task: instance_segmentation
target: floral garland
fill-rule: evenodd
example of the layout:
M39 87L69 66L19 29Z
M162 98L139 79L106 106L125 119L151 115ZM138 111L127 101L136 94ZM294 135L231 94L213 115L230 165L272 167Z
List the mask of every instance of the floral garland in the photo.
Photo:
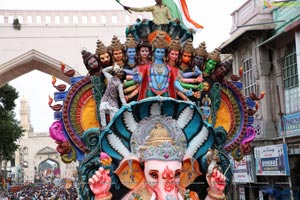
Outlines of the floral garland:
M169 85L170 79L171 77L170 68L167 64L166 67L168 71L168 74L167 83L164 89L160 91L159 91L155 89L154 88L151 81L151 70L152 64L150 67L149 65L147 70L148 76L149 86L152 92L157 95L160 96L166 92L167 92L168 87Z

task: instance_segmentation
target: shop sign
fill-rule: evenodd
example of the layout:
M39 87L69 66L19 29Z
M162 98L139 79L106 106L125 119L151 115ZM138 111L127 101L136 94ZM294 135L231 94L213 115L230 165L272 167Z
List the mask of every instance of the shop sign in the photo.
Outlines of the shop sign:
M238 183L254 183L255 181L254 171L254 167L253 162L254 164L254 160L252 155L248 155L243 157L243 159L239 161L235 161L232 157L231 161L233 176L233 182Z
M291 114L283 115L283 123L285 134L286 135L293 135L300 134L300 114L299 112ZM283 131L281 126L281 122L279 120L278 125L279 129L277 130L280 130L280 136L282 136Z
M277 145L274 145L258 147L254 148L256 175L272 175L277 176L275 175L281 176L290 175L290 172L288 158L287 145L285 144L281 144Z

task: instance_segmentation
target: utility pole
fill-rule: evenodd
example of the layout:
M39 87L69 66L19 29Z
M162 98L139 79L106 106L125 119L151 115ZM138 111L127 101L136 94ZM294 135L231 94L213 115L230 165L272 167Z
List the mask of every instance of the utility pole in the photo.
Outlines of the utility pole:
M285 144L288 150L288 146L287 146L285 137L286 135L284 123L283 117L284 119L284 113L282 112L281 105L280 97L279 93L279 89L278 85L276 85L278 101L279 105L279 113L281 125L282 134L282 138L283 144ZM288 181L290 190L290 200L294 200L293 191L292 183L290 175L286 176L288 177Z

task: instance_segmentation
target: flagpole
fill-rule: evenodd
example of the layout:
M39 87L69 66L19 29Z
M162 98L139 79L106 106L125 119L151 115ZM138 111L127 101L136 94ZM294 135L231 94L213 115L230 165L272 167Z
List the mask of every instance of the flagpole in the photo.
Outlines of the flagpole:
M123 7L125 6L118 0L114 0L121 5ZM130 10L126 10L130 13L132 12Z

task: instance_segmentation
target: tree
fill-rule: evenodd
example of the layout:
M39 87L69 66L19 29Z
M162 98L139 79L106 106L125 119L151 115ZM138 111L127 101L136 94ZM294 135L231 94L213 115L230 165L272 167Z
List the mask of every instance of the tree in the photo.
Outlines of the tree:
M0 169L2 169L2 161L5 161L12 160L14 156L15 151L17 150L18 146L16 142L22 135L23 130L21 126L19 121L15 119L15 114L13 110L14 110L15 106L16 106L15 101L18 97L18 93L15 88L7 84L0 88ZM1 176L1 172L0 170L0 174Z

